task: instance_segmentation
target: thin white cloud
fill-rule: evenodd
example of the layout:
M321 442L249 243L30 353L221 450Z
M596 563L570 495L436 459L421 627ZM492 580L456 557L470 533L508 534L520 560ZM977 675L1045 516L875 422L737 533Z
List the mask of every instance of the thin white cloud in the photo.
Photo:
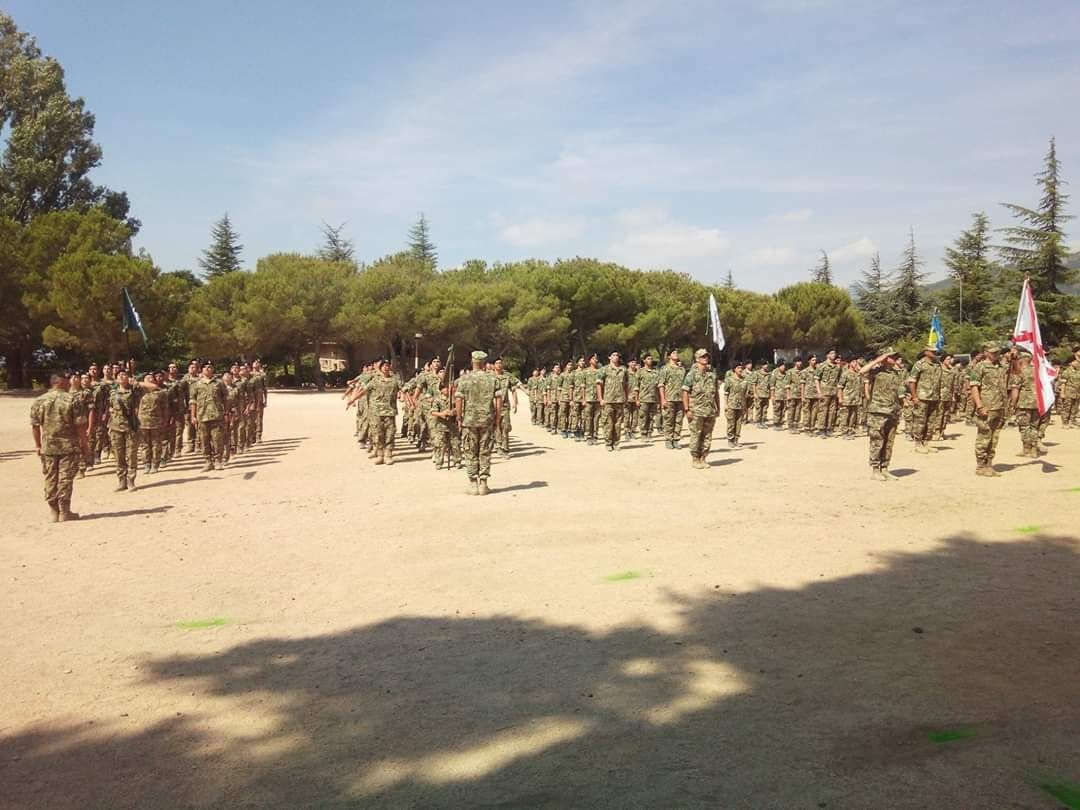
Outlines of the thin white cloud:
M789 246L767 246L751 250L739 256L735 263L739 268L753 269L784 266L792 264L796 260L797 254L795 250Z
M585 221L582 217L566 218L548 218L536 217L519 222L507 224L498 231L501 239L519 248L537 248L565 242L580 236L585 232Z
M634 209L621 213L616 219L624 225L624 233L611 244L606 252L606 257L631 267L646 268L669 268L682 271L700 270L712 267L715 260L729 255L732 243L730 237L720 230L672 220L653 209ZM637 226L626 224L634 222L642 223Z
M813 214L812 210L808 208L785 212L779 217L780 221L787 223L804 223L810 220Z
M832 261L844 261L867 258L873 255L878 249L877 245L869 238L864 236L859 239L827 252Z

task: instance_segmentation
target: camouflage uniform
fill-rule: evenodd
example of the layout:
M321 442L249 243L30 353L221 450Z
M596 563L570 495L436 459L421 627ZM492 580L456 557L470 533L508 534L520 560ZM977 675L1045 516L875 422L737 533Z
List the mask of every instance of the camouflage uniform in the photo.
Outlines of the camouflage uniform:
M869 387L868 414L869 462L874 476L882 480L889 480L887 472L890 463L897 430L901 399L904 392L904 375L895 368L890 369L882 365L869 370L866 375L866 380Z
M404 388L399 377L393 373L385 375L377 371L368 384L366 391L369 396L368 406L372 421L373 437L375 449L375 464L392 464L396 435L395 422L398 410L398 395Z
M558 401L557 429L564 438L569 438L571 434L571 406L575 377L575 370L571 368L568 370L564 369L559 378Z
M599 370L590 364L584 370L582 385L582 407L581 411L582 429L588 444L595 444L597 438L599 401L596 394L596 383Z
M161 464L165 438L165 429L168 422L169 392L163 388L145 391L138 402L138 422L140 430L140 444L144 447L146 472L157 471Z
M815 377L820 389L821 395L815 416L814 427L822 435L832 434L836 424L838 403L837 392L842 367L834 361L827 359L817 366Z
M30 410L31 425L40 429L41 437L40 453L44 478L44 495L55 520L78 516L70 512L70 503L80 458L80 444L73 398L66 392L53 389L39 396L33 403Z
M940 406L942 379L942 365L935 360L924 356L918 359L913 365L906 380L909 385L915 383L917 402L913 402L913 425L912 434L917 444L916 452L927 452L926 444L934 432Z
M437 467L441 467L445 464L456 466L460 463L460 455L457 437L457 421L452 415L434 417L432 432L433 460ZM431 397L431 413L452 411L452 404L447 396L440 392Z
M640 369L633 369L627 368L627 399L625 407L624 426L624 435L627 440L634 438L638 429L638 415L639 407L638 398Z
M190 413L191 387L200 379L199 375L193 375L189 373L182 378L180 383L183 387L183 398ZM186 412L184 422L186 426L188 450L189 453L194 453L196 448L197 436L197 425L194 425Z
M502 410L500 422L496 429L495 443L503 455L509 455L509 439L512 427L510 418L511 402L511 392L515 391L521 384L516 377L504 371L503 373L495 375L498 384L497 392L502 404Z
M842 415L841 413L840 420L844 437L853 439L858 425L859 411L862 398L862 379L856 370L845 367L841 374L839 384Z
M753 422L757 425L762 426L766 425L768 420L769 390L772 374L768 369L768 364L763 364L761 368L755 372L751 383L753 400Z
M669 447L676 450L682 433L683 419L683 406L681 398L681 389L686 373L680 364L673 365L669 362L659 373L659 386L663 387L665 404L663 417L664 421L664 433Z
M787 394L786 412L787 420L787 427L791 433L798 433L801 416L802 404L801 382L802 376L802 369L793 367L786 372Z
M609 364L598 370L597 383L602 386L602 397L604 421L604 441L610 450L618 449L629 388L628 371L626 367Z
M91 439L91 447L97 461L100 461L103 453L108 452L110 448L108 430L109 396L114 384L108 380L99 380L93 387L95 422Z
M225 424L227 388L220 378L209 378L201 377L190 386L190 401L194 408L200 442L202 446L205 463L204 472L215 467L221 470L225 457Z
M455 393L455 399L461 401L462 451L470 484L485 484L490 475L493 436L495 427L497 382L494 375L482 370L475 370L459 381Z
M538 411L537 388L540 378L538 375L528 377L526 385L526 392L529 400L530 408L531 423L535 425L538 421Z
M773 428L779 430L783 428L787 403L788 377L787 370L776 367L770 375L770 397L773 409Z
M986 476L998 476L992 465L1000 432L1004 424L1006 399L1007 371L998 358L985 359L974 366L969 373L969 383L971 387L979 389L983 408L988 415L983 416L976 413L976 422L978 433L975 443L975 454L978 474Z
M76 424L79 440L79 455L78 474L80 478L85 477L86 468L93 466L93 458L91 454L89 440L89 424L93 410L94 400L93 392L88 388L81 388L77 391L68 393L72 398L76 416Z
M253 397L253 406L249 428L249 433L253 435L253 442L261 442L263 430L264 413L268 396L268 380L264 371L258 371L251 374Z
M1059 372L1059 386L1060 398L1059 411L1063 426L1067 428L1080 427L1080 360L1073 360Z
M187 416L189 404L186 397L186 386L182 384L182 378L171 379L167 378L164 384L168 394L170 417L167 432L167 441L166 460L181 456L183 449L183 438L184 426L188 421Z
M1021 455L1027 457L1038 457L1040 417L1034 386L1034 366L1027 361L1017 374L1009 376L1009 389L1017 391L1016 420L1020 435L1023 449Z
M807 365L802 371L800 375L801 392L802 396L800 420L800 432L807 433L811 432L815 426L820 399L816 387L816 366Z
M740 439L742 426L744 421L750 389L748 377L733 373L726 376L724 385L726 433L728 444L733 447L738 444Z
M689 448L692 461L696 467L703 468L707 466L705 462L711 447L711 440L718 412L718 379L715 371L710 366L703 370L696 364L685 375L681 390L687 393L689 402L689 413L693 415L688 425L690 435Z
M956 406L957 379L959 375L959 371L955 365L947 365L942 364L941 399L938 415L932 428L932 438L939 441L944 440L944 432L952 417Z
M110 440L120 489L134 488L138 469L139 431L138 419L139 401L143 392L139 387L122 388L118 385L111 390L109 400L109 424Z
M545 399L545 414L546 426L549 432L553 433L557 432L559 403L559 395L561 388L561 373L558 371L553 371L548 377L548 382Z
M638 416L644 438L651 438L658 407L659 398L658 387L660 379L660 373L657 369L644 366L638 370L638 393L639 411Z

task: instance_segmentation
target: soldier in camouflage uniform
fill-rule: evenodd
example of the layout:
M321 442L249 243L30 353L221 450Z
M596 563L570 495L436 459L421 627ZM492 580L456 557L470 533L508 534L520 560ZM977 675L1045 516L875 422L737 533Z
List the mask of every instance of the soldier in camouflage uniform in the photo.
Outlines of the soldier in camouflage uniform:
M689 446L692 466L697 469L708 469L707 457L711 447L712 435L720 406L719 399L719 386L716 372L711 368L709 352L704 349L698 349L695 353L695 364L684 377L681 396L688 423L690 438Z
M530 408L531 423L535 426L538 422L538 412L537 387L540 380L540 369L534 368L526 384L526 392L529 400Z
M1034 385L1034 371L1031 355L1026 349L1020 349L1016 372L1009 376L1009 394L1013 405L1022 445L1021 457L1039 458L1040 435L1039 430L1041 417L1039 412Z
M951 420L955 408L956 392L956 380L958 376L958 370L954 364L952 355L947 353L941 359L941 398L937 416L931 430L931 439L943 442L945 429Z
M99 463L103 455L107 455L110 449L108 434L108 398L114 383L112 369L109 364L104 364L104 378L98 380L98 370L96 364L92 364L90 368L94 401L95 420L91 438L91 449L94 455L95 463Z
M770 374L769 383L769 397L772 405L773 425L773 430L783 430L786 404L787 388L787 361L782 358Z
M863 380L859 372L860 366L853 360L844 365L839 382L840 414L839 421L842 428L842 432L844 440L854 440L859 420L860 403L863 395Z
M449 387L444 385L432 399L431 406L431 416L433 420L432 436L433 456L433 462L437 468L455 466L461 466L459 447L457 439L457 423L453 405L450 398Z
M168 392L158 384L154 374L148 372L143 379L143 394L138 403L138 422L140 430L140 444L145 450L145 463L144 472L149 473L159 471L162 457L165 438L165 432L169 416L168 403Z
M485 495L489 494L488 481L490 473L493 434L502 414L502 405L496 392L497 384L495 377L484 370L484 362L487 356L484 351L472 351L471 358L473 367L471 373L459 382L455 391L455 402L456 418L462 433L462 449L469 482L466 492L471 495Z
M205 462L202 472L224 469L225 449L225 424L227 389L222 380L214 376L213 364L208 362L203 365L200 378L190 387L189 417L197 426Z
M1075 355L1069 363L1061 369L1058 377L1060 398L1059 411L1064 429L1080 428L1080 348L1076 349Z
M516 414L518 407L518 396L517 389L520 384L517 378L505 371L502 357L495 359L494 372L498 384L497 393L502 401L502 417L496 431L495 442L500 453L505 458L509 457L509 440L512 427L510 416L511 412Z
M597 377L599 372L597 355L593 352L590 357L582 379L581 408L582 429L588 445L595 445L597 440L598 420L600 402L597 396L596 385Z
M571 405L573 393L575 374L575 369L572 361L567 361L564 365L559 379L557 429L562 438L571 438Z
M729 375L725 375L724 385L726 434L729 447L735 448L739 445L741 433L750 394L751 386L742 364L736 364Z
M79 519L79 515L70 510L74 479L78 471L81 447L81 440L78 432L74 402L67 390L69 383L63 375L53 374L50 378L51 389L34 400L30 410L30 420L35 447L41 460L44 477L44 495L50 509L53 522Z
M166 435L166 447L163 462L169 462L172 458L181 456L183 445L183 434L188 406L186 399L186 390L182 383L177 363L169 363L163 386L168 391L169 411L169 423Z
M803 369L801 357L795 356L792 367L786 373L787 389L787 402L785 406L787 422L787 429L792 433L798 433L801 418L802 402L802 377Z
M603 438L609 452L617 450L621 435L626 403L629 397L629 382L626 368L621 365L621 354L614 350L609 356L609 364L600 369L597 375L596 394L602 404L604 421L604 429Z
M94 408L94 397L90 385L90 379L88 375L73 374L70 379L69 394L74 402L76 417L76 425L80 443L78 478L85 478L86 469L93 467L93 459L90 449L90 434L95 419Z
M561 363L554 363L548 378L548 384L545 397L545 407L546 425L548 432L554 434L558 432L559 397L561 386Z
M836 362L837 354L835 350L831 350L827 353L825 361L818 366L815 373L816 390L819 398L814 425L818 435L822 438L830 437L834 430L837 417L838 399L838 388L841 371L841 366Z
M656 418L659 401L659 392L658 388L660 379L659 372L654 366L655 359L650 352L644 356L644 366L638 370L638 383L637 396L639 413L638 413L642 434L645 439L651 439Z
M677 351L671 351L668 357L668 363L659 373L659 389L664 421L664 432L666 439L666 448L679 450L679 442L681 437L684 412L681 394L681 387L686 374L682 367Z
M1000 350L996 343L988 342L983 344L983 359L969 371L969 382L974 402L978 432L975 444L976 475L987 477L999 477L1000 473L993 468L993 461L1000 432L1004 424L1007 393L1007 368L1000 362Z
M817 359L815 355L810 355L806 366L800 375L801 395L800 433L808 434L812 432L816 423L820 397L817 386Z
M933 346L925 346L921 357L913 364L906 381L913 408L913 428L912 433L916 444L915 452L926 454L934 450L927 444L933 433L941 398L942 368L936 359L937 349Z
M874 480L889 481L897 478L888 471L897 430L901 399L905 390L905 375L899 368L899 353L889 346L882 354L859 369L859 375L865 379L864 394L868 402L869 461Z
M627 401L625 406L624 423L624 438L628 440L635 438L638 427L638 418L639 404L638 399L639 377L639 367L636 359L632 358L628 361L627 374Z
M570 412L569 420L571 433L576 441L584 440L583 403L584 386L587 380L586 363L584 357L579 357L575 368L572 373Z
M199 380L200 368L197 360L192 360L189 364L187 372L180 383L183 387L183 397L188 409L185 413L186 437L189 453L194 453L198 437L197 432L197 425L191 421L189 417L190 407L191 387Z
M372 419L375 449L375 465L391 465L393 461L393 453L396 434L395 425L398 396L402 389L402 382L393 372L389 361L381 358L376 365L377 372L369 381L367 386L358 388L346 403L346 409L354 401L370 393L367 406Z
M762 361L751 383L753 402L753 423L761 428L767 426L769 413L770 389L772 374L767 361Z
M117 376L117 385L111 389L109 400L109 423L110 439L118 480L116 491L131 490L135 489L138 468L140 431L138 419L139 403L144 391L142 383L132 384L132 380L126 371L120 371Z

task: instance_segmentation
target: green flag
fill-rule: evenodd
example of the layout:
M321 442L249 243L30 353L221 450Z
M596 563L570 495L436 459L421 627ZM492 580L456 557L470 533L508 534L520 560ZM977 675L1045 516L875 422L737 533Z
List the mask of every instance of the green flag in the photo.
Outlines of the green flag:
M148 345L148 339L140 317L134 305L131 296L125 286L122 291L123 314L122 327L124 332L128 332L133 327L137 329L141 335L144 342L144 347Z

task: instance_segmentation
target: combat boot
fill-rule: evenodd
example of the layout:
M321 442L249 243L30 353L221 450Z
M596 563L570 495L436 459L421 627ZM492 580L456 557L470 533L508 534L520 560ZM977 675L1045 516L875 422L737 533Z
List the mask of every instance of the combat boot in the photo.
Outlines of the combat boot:
M989 469L987 465L981 463L977 463L975 474L982 477L990 477Z
M488 495L490 492L486 478L480 478L477 485L477 494L482 496L484 495Z
M478 484L476 479L470 479L466 489L466 495L478 495Z
M126 478L119 479L117 487L113 490L116 492L124 491L127 490L127 482Z
M48 503L50 510L51 515L50 522L54 523L58 522L60 518L60 513L58 505L54 502L50 502Z
M62 522L76 520L80 518L79 514L70 511L70 503L66 501L59 501L59 511L58 522Z
M392 465L393 461L393 452L392 448L387 447L384 453L384 462L386 466Z
M127 479L127 491L136 491L136 480L135 476L129 476Z
M374 465L382 465L385 463L383 454L377 454L375 458Z
M217 471L221 471L224 470L224 463L221 461L217 461L214 465L214 469Z
M208 461L203 466L200 471L205 472L213 471L213 463Z
M876 467L871 467L871 480L880 480L880 468Z

